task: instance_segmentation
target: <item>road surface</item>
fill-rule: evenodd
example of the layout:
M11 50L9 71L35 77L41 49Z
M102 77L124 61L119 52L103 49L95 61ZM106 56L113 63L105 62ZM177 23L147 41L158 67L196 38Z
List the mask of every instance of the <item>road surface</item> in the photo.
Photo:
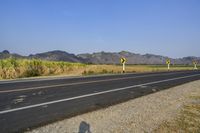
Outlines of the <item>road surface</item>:
M65 78L66 77L60 78L32 79L28 79L7 81L0 81L0 128L2 133L7 132L20 132L32 128L36 127L65 118L70 117L82 113L97 109L108 106L152 93L188 82L200 79L200 71L177 71L173 72L144 73L130 74L124 74L112 75L96 76Z

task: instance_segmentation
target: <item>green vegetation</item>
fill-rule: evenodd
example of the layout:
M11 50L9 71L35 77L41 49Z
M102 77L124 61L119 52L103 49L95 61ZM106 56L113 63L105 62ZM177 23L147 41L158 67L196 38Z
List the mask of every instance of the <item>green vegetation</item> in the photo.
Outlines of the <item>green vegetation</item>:
M122 69L122 65L95 65L89 64L73 63L58 61L49 61L34 59L21 59L10 58L6 59L0 60L0 79L11 79L27 77L41 76L58 75L87 75L102 74L117 73L121 73ZM163 71L167 71L167 69L166 65L126 65L126 72L150 72ZM192 70L194 66L182 66L178 65L180 66L171 66L171 70Z

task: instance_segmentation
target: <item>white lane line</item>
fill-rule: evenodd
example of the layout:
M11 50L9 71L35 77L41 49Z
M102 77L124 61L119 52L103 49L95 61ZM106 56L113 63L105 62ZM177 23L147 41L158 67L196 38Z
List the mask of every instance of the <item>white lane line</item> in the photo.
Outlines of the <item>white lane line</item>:
M112 92L120 91L129 89L137 87L149 85L165 82L176 80L192 77L199 76L200 74L194 74L196 75L192 75L180 77L169 79L157 81L147 83L136 85L126 87L118 88L111 90L104 91L88 94L74 97L63 99L47 102L42 103L38 104L31 105L18 108L11 109L2 111L0 111L0 114L6 114L6 113L18 111L32 108L48 105L56 103L64 102L77 99L93 96L99 95Z
M84 78L99 77L107 77L112 76L127 75L133 75L131 74L135 75L140 73L126 73L124 74L107 74L97 75L81 76L70 76L66 77L68 76L60 77L53 77L41 78L27 79L29 78L16 79L4 80L0 80L0 84L6 84L15 83L19 83L23 82L21 83L36 81L48 81L55 80L70 79L77 79Z
M115 76L126 75L130 75L145 74L152 74L156 72L139 73L139 72L137 73L132 73L116 74L103 74L95 75L79 76L68 76L58 77L54 77L38 78L26 78L16 79L0 80L0 84L4 84L17 83L33 82L36 81L36 82L39 81L48 81L55 80L70 79L77 79L84 78L99 77L106 77ZM163 73L167 73L167 71L160 71ZM177 72L184 72L182 71L174 71ZM185 72L187 72L186 70Z
M18 89L4 90L0 91L0 95L2 93L9 93L14 92L27 91L32 90L43 89L47 88L60 87L67 86L78 85L85 84L94 83L105 82L112 81L121 80L132 79L146 77L156 76L165 75L173 75L179 73L179 74L181 73L185 73L183 72L178 72L176 73L169 73L155 74L145 75L130 77L115 78L109 79L97 80L93 81L79 82L62 84L54 85L42 86L38 87L34 87L26 88Z

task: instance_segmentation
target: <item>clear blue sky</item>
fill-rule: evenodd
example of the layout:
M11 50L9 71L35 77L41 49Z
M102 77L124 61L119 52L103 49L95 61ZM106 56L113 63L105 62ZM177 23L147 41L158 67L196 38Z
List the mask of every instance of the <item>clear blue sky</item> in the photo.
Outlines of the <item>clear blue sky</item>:
M6 49L13 52L25 55L54 50L63 50L74 54L82 53L102 51L118 52L122 50L143 54L148 53L165 55L172 57L195 56L200 56L200 0L0 0L0 51Z

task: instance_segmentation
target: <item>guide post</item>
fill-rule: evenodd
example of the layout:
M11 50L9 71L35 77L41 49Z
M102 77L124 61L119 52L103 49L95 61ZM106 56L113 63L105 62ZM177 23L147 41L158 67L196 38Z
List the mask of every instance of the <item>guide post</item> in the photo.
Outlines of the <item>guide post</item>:
M168 60L167 58L166 63L168 66L168 72L170 69L170 64L171 62L169 58Z
M120 61L121 61L122 65L122 72L125 73L125 68L126 58L122 57Z
M193 61L194 66L194 70L197 70L197 61Z

